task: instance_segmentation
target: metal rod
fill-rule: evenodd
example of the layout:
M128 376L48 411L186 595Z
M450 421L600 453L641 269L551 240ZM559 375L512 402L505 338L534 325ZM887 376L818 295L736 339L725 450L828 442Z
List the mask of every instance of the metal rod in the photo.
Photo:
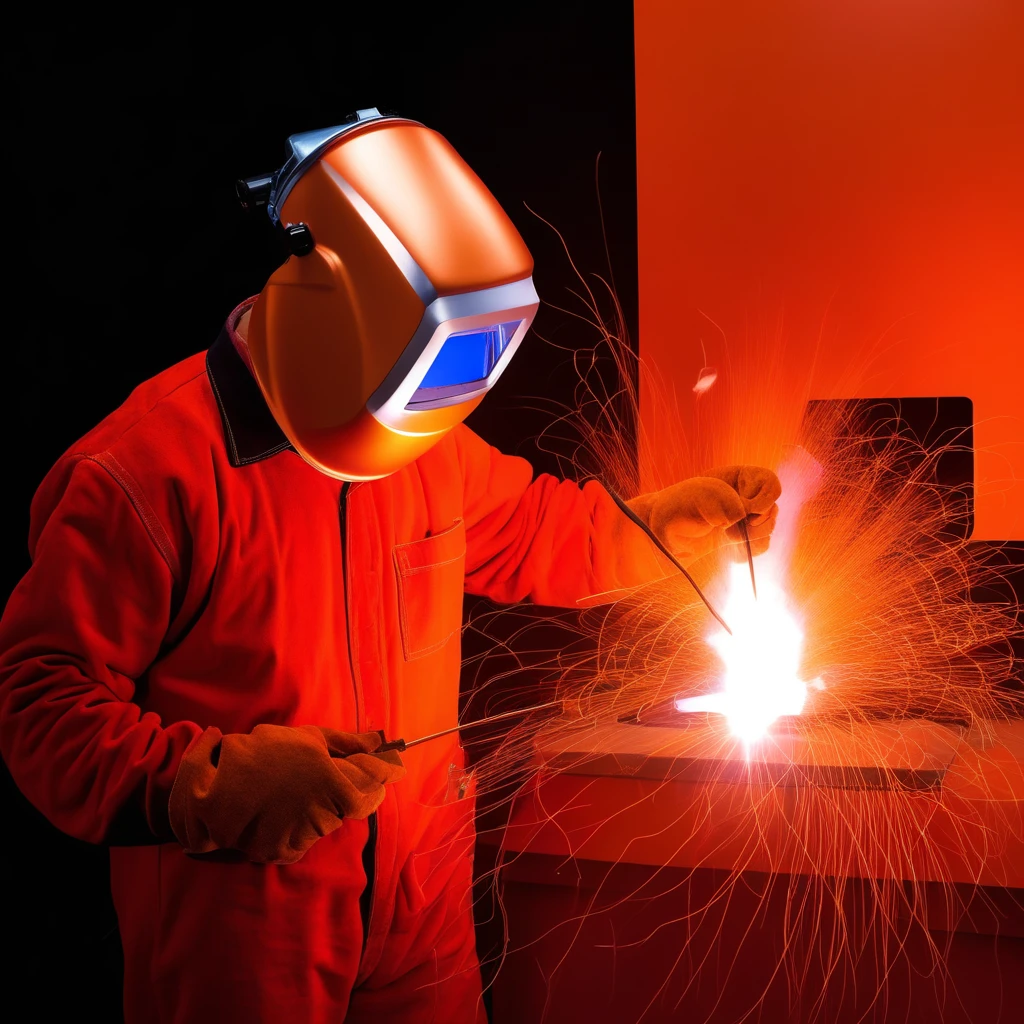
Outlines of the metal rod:
M462 730L528 714L533 712L555 707L563 708L564 702L560 700L555 700L543 704L501 713L471 722L461 724L408 741L401 739L394 740L383 743L374 753L379 753L392 750L402 751L437 738Z
M757 591L754 568L753 557L746 520L742 519L738 524L745 545L747 558L755 602L757 599Z
M646 523L603 481L600 481L619 508L634 524L638 526L689 582L698 596L713 616L730 636L733 632L723 618L713 606L693 578L677 559L670 552Z

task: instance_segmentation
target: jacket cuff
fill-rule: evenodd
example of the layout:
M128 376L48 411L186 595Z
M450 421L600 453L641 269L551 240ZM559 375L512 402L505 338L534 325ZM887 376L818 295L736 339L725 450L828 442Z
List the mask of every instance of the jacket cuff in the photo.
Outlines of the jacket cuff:
M210 838L209 833L198 813L197 803L207 794L216 774L218 753L223 736L220 730L211 726L194 739L186 749L179 764L168 802L168 811L170 826L175 838L189 853L208 853L217 848Z

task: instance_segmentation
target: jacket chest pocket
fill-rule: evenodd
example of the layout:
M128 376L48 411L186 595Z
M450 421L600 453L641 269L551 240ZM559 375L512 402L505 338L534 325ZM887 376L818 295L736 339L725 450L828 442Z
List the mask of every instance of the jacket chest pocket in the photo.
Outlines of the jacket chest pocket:
M395 545L393 551L398 590L399 614L404 656L409 661L438 651L461 629L466 545L464 521L459 517L449 529L424 539Z

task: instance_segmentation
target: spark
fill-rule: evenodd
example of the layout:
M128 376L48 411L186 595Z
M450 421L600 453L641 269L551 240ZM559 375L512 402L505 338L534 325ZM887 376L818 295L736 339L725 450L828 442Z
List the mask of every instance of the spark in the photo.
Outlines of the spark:
M715 382L718 376L717 368L710 366L705 366L700 370L697 381L692 390L695 394L700 395L708 391Z

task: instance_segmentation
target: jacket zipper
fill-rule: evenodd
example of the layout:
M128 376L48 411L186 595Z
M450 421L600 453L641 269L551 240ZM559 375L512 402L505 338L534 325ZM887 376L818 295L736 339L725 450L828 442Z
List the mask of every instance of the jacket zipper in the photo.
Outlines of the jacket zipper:
M339 501L339 512L342 559L343 596L347 653L356 700L357 730L363 726L360 704L360 687L358 682L352 648L351 619L349 609L349 587L348 580L349 564L348 539L348 497L351 487L351 482L343 482L340 490ZM366 948L373 902L376 868L377 837L378 829L377 812L372 812L367 819L368 831L367 840L362 853L362 863L366 879L366 885L359 898L360 915L363 930L362 949Z
M352 646L351 619L349 605L350 598L348 576L349 572L348 529L348 497L351 487L351 482L343 482L340 490L339 503L339 520L341 540L343 591L343 599L345 622L345 630L347 653L356 704L356 730L363 729L364 710L361 706L361 689L356 672Z
M365 888L360 896L360 915L363 928L362 947L364 953L367 945L374 893L374 887L376 872L376 859L378 826L377 813L373 811L367 819L368 831L367 841L362 854L362 862L367 881Z

